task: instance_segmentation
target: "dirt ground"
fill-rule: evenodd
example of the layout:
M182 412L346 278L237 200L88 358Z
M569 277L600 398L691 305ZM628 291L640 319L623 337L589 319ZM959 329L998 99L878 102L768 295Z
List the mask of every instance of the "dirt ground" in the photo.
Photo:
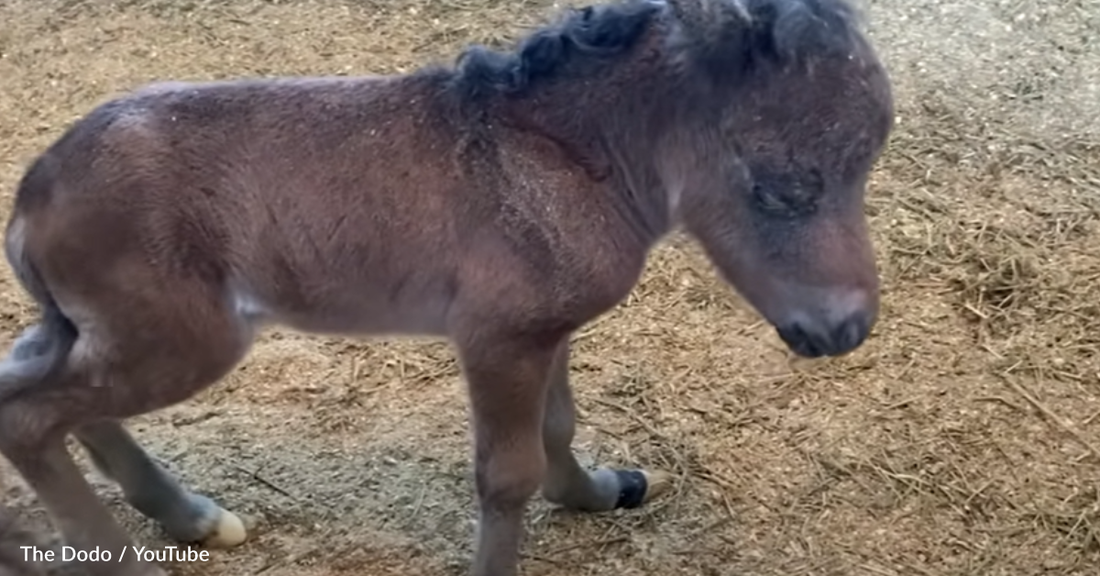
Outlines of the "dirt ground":
M1100 228L1100 48L1100 6L1090 0L881 0L868 3L871 31L893 74L898 100L897 132L874 177L869 206L885 284L881 322L865 346L847 358L818 362L793 361L773 334L714 274L697 249L675 237L653 255L649 269L630 299L577 337L573 377L583 421L578 448L587 461L639 464L676 473L676 493L643 510L588 516L564 515L537 499L529 515L524 575L553 575L1092 575L1100 564ZM450 349L440 342L357 342L272 331L229 379L188 403L133 421L133 431L191 486L256 521L255 538L236 550L215 552L209 564L173 564L172 573L189 576L465 575L474 517L466 406ZM550 0L107 0L0 0L0 188L5 208L23 167L70 122L110 95L152 80L214 78L245 75L395 72L452 56L464 42L501 42L549 14ZM34 313L4 266L0 278L0 314L6 344ZM169 543L155 527L119 502L117 489L91 474L100 492L141 542L158 548ZM4 498L34 524L46 521L38 504L18 481L10 481Z

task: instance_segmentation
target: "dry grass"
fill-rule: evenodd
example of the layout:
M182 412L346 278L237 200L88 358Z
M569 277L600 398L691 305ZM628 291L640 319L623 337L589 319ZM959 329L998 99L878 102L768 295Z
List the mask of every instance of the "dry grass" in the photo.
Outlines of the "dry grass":
M645 510L594 516L565 515L538 503L530 514L526 575L687 574L919 576L1093 574L1100 560L1100 254L1096 249L1100 206L1100 54L1094 41L1100 10L1089 0L1030 3L1012 0L869 2L873 33L896 78L899 124L889 151L874 176L870 212L885 279L883 318L870 342L849 358L815 363L791 361L771 332L713 274L696 248L675 239L656 253L642 282L628 301L579 335L573 372L583 423L579 448L586 459L663 467L679 474L676 494ZM256 540L203 566L175 566L180 575L464 574L472 519L465 410L458 373L445 345L427 342L360 343L272 332L228 381L189 403L136 421L133 427L189 484L260 521ZM153 79L399 71L450 55L465 41L501 42L546 13L548 0L246 0L222 1L117 0L102 2L9 0L0 5L0 178L6 201L24 164L69 122L109 95ZM0 312L10 335L32 313L5 268L0 279ZM115 487L98 486L142 541L163 546L163 536L119 502ZM44 518L32 496L16 485L5 500L40 523Z

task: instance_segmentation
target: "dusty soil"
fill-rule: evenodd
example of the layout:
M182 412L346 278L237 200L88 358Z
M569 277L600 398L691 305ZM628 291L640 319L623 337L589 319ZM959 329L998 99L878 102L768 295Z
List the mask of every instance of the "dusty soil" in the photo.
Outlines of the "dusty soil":
M529 516L525 575L1086 575L1100 567L1100 257L1097 222L1100 206L1100 51L1097 46L1100 6L1089 0L910 0L868 3L872 34L894 74L899 105L897 133L874 178L869 208L885 281L883 317L870 341L854 355L831 362L796 362L689 244L674 238L654 254L647 274L628 301L579 335L572 375L584 421L579 449L587 459L664 468L677 473L676 494L642 510L593 516L563 515L537 500ZM464 575L473 527L466 412L460 379L448 347L439 342L355 342L272 331L233 376L188 403L132 422L137 435L191 486L257 521L255 540L202 564L173 564L176 575ZM110 95L151 80L263 75L394 72L451 56L466 41L499 42L546 16L549 0L191 0L108 0L8 0L0 4L0 187L6 207L23 166L70 122ZM4 266L0 275L0 317L6 339L31 320L33 311ZM140 540L157 548L168 543L155 527L118 502L117 489L89 474L104 497ZM4 499L34 525L46 521L37 501L12 479Z

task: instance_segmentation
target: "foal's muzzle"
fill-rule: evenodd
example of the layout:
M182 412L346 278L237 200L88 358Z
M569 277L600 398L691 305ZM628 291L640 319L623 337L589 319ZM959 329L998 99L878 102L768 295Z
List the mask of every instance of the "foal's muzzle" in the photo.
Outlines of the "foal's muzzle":
M775 324L779 335L792 351L800 356L811 358L843 355L860 346L868 337L877 315L877 300L872 293L864 290L850 290L804 289L799 290L799 300L809 303L805 308L791 310L781 322Z
M850 315L841 322L834 324L816 324L811 322L797 322L777 327L778 334L794 353L807 358L814 358L824 356L839 356L852 351L863 343L869 334L872 323L872 316L863 310Z

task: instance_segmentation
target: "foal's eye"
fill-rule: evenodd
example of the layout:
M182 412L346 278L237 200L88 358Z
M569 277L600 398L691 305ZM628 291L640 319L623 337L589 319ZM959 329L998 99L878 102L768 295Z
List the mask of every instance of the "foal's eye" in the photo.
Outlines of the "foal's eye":
M795 218L811 215L816 211L819 198L823 189L822 181L816 173L799 176L791 175L783 177L766 177L756 179L752 187L752 199L755 206L764 213L780 217Z

